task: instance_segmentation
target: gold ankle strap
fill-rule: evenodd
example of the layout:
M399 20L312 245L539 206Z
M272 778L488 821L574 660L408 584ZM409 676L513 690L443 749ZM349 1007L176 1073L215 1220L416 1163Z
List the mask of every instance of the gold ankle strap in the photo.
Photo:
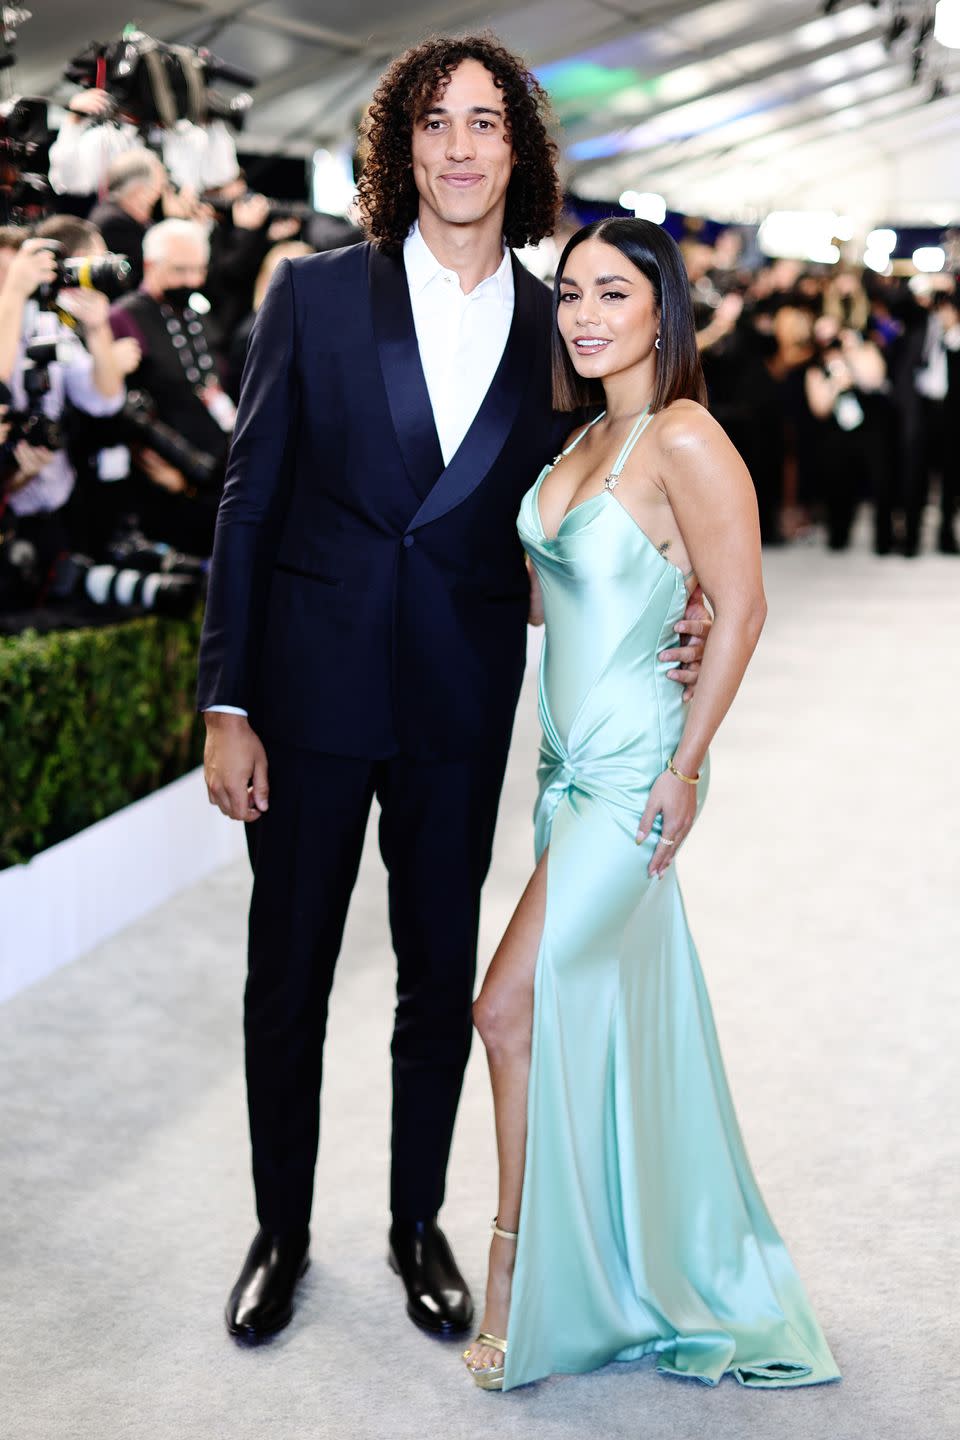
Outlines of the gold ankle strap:
M498 1224L498 1218L496 1215L491 1222L493 1233L502 1238L516 1241L518 1238L518 1231L509 1231L501 1228Z

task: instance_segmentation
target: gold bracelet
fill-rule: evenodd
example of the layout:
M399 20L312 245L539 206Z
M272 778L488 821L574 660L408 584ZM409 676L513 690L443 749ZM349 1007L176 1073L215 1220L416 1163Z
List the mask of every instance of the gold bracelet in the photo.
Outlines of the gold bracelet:
M692 785L696 785L701 777L699 772L694 776L689 776L681 772L676 766L674 762L674 757L670 757L667 766L668 771L685 783Z

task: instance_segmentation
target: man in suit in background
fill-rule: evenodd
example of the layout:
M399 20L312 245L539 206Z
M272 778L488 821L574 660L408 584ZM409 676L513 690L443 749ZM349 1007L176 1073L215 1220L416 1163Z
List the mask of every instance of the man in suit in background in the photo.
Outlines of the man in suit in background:
M520 499L571 424L551 415L551 296L505 248L537 242L552 230L560 197L545 123L546 96L518 59L483 37L429 40L393 62L371 102L361 196L371 243L281 264L254 328L217 532L201 655L199 701L208 725L206 771L211 800L246 825L254 873L245 1015L248 1093L259 1230L226 1308L230 1332L257 1340L288 1323L297 1279L306 1265L317 1142L322 1047L331 982L372 798L377 796L398 979L394 1036L390 1262L405 1284L409 1318L429 1332L452 1335L470 1327L472 1298L436 1220L469 1044L479 908L524 662L529 589L515 522ZM686 680L696 672L696 648L679 653Z

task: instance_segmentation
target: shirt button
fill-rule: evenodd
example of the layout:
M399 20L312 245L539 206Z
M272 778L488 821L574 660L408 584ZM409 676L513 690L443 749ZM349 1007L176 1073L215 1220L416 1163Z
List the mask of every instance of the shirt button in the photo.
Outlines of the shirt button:
M403 537L403 544L405 548L409 548L413 546L415 542L414 536L408 534Z

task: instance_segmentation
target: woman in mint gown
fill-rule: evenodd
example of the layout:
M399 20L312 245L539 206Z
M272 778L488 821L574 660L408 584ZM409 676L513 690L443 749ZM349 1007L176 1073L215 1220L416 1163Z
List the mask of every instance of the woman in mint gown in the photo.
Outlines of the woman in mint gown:
M726 1372L755 1387L814 1384L839 1378L836 1365L750 1168L727 1086L707 992L687 924L673 863L706 795L709 745L737 691L765 618L757 508L749 475L735 449L707 412L686 278L678 247L658 226L639 220L609 220L580 230L564 249L556 281L555 400L560 409L599 409L524 496L518 522L546 623L538 699L543 732L535 822L536 866L475 1002L475 1019L487 1049L495 1102L500 1180L482 1331L464 1356L481 1386L508 1389L553 1373L589 1371L608 1362L654 1355L659 1370L715 1384ZM715 614L694 696L688 705L659 658L698 581Z

